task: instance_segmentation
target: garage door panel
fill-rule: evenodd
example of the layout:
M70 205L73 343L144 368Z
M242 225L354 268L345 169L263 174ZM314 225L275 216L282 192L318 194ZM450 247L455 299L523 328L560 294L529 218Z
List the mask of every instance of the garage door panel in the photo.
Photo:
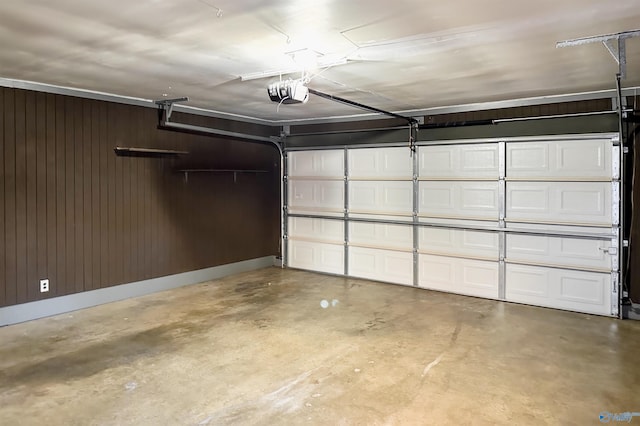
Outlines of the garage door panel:
M421 216L448 217L453 218L498 220L499 188L498 182L441 181L422 181L419 185L419 212Z
M561 309L605 315L610 315L611 287L611 274L602 273L519 265L506 265L506 300Z
M561 142L556 144L557 167L558 171L569 175L589 177L597 177L610 178L612 174L611 171L611 151L612 145L610 141L587 141L583 142Z
M288 153L288 174L292 177L344 177L344 150L319 150L317 151L297 151Z
M604 212L604 190L597 188L590 189L580 188L563 188L558 191L559 199L559 203L561 211L571 214L583 212L585 210L594 215L601 216Z
M385 281L396 282L409 285L412 284L413 278L413 255L410 253L395 252L389 251L385 251L382 254L382 276Z
M413 246L413 230L411 226L359 222L351 222L349 225L349 244L371 246L383 248L400 249L411 250Z
M333 220L313 218L291 217L288 224L288 235L292 238L304 238L327 242L342 242L344 239L344 222L340 220Z
M349 275L365 277L370 277L375 275L376 263L376 258L375 253L355 249L349 250Z
M344 270L344 247L339 245L320 243L290 239L288 242L288 266L298 268L322 272L338 274L343 274Z
M611 178L611 140L583 140L579 141L565 141L545 142L507 143L507 177L558 178L583 178L587 179L600 178L606 179Z
M610 242L599 240L576 239L568 238L560 238L559 244L560 246L558 251L560 252L562 257L574 257L577 259L584 259L589 262L602 261L604 265L609 260L609 256L605 253L605 247L610 245Z
M478 263L472 262L462 262L461 276L462 284L465 288L474 288L481 292L485 291L492 292L494 291L498 280L498 264L487 262Z
M578 277L568 276L561 276L560 280L559 299L564 301L582 303L601 305L604 301L604 295L605 287L602 281L603 276Z
M535 304L535 300L542 301L547 301L550 297L550 293L549 289L551 284L549 279L550 269L536 268L517 266L511 265L507 265L506 282L506 296L507 300L522 301L528 300Z
M499 157L498 145L494 143L493 144L471 145L463 145L459 146L460 158L460 170L465 173L469 173L476 176L480 174L484 177L498 177Z
M610 140L604 139L600 140L555 141L541 142L513 142L507 144L507 178L558 179L564 178L589 180L598 179L609 180L612 176L612 144Z
M418 149L419 153L419 175L422 177L453 177L458 176L460 172L456 169L456 163L454 158L455 154L455 148L448 146L434 146L432 147L421 147Z
M411 182L387 181L354 181L349 183L349 210L353 212L387 214L400 214L411 215L413 204L413 191Z
M520 184L510 183L508 189L508 209L514 212L547 214L549 211L550 196L548 187L532 184Z
M411 253L359 247L349 247L349 275L356 277L407 285L411 285L413 281L413 257Z
M306 211L329 212L327 211L342 212L344 208L344 184L340 181L325 181L303 180L291 180L289 183L289 209L294 210L298 209Z
M611 270L611 256L604 251L611 245L610 241L594 239L583 239L563 237L520 235L511 234L506 236L506 257L508 261L527 262L558 266L581 268Z
M413 174L413 166L411 158L406 148L385 148L363 149L348 150L349 162L349 177L354 179L363 178L369 179L374 178L381 180L387 178L391 179L396 178L400 178L411 179Z
M454 256L463 256L498 259L499 249L498 234L490 232L428 227L421 227L419 230L419 251L434 254L440 254Z
M506 219L510 221L519 221L517 220L575 224L612 225L612 205L611 201L612 189L611 183L601 182L507 182Z
M496 188L491 185L485 188L471 187L461 187L461 205L466 210L493 210L497 204L497 200L498 196Z
M450 145L419 147L419 174L420 178L453 179L476 179L499 178L499 152L497 143L490 143L486 144Z
M488 232L465 230L461 230L457 231L462 234L462 242L461 246L466 248L480 250L490 252L497 255L499 248L499 237L497 233L493 232Z
M449 257L428 255L421 255L419 257L419 285L422 287L444 291L453 291L456 283L455 270L457 266L457 259Z
M291 240L289 246L290 253L289 254L289 260L290 266L306 267L312 269L316 266L314 260L314 251L318 245L304 243Z
M549 173L549 144L545 143L513 143L507 145L507 177L520 176L536 176Z
M452 187L448 187L438 182L432 182L428 183L420 183L420 204L421 212L438 211L452 211L456 208L454 202L455 196L455 189Z
M342 274L344 270L344 248L339 246L330 246L326 247L322 247L319 251L319 260L320 268L336 273Z
M498 278L499 270L497 262L464 259L451 257L419 254L419 285L425 288L468 295L492 298L498 298Z
M444 249L456 249L456 241L459 230L443 228L436 228L424 227L419 229L419 249L425 249L431 247L436 248L436 247Z

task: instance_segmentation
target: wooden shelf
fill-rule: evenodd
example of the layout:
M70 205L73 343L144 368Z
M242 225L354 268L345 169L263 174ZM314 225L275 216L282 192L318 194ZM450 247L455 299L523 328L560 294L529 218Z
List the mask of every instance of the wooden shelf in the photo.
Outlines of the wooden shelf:
M226 173L230 172L235 173L268 173L268 170L246 169L181 169L177 172L190 173L213 173L217 172Z
M168 150L146 148L126 147L115 147L114 151L117 156L135 157L148 158L175 158L179 156L190 154L186 151Z
M184 175L185 182L188 182L188 177L189 173L233 173L234 177L234 182L237 182L237 173L268 173L270 170L248 169L180 169L176 171L183 173Z

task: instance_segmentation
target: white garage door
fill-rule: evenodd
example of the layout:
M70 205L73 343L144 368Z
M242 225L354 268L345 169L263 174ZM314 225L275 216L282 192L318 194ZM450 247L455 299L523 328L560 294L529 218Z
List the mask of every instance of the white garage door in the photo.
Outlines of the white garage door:
M580 135L582 136L431 143L420 145L416 155L412 157L406 147L351 148L287 152L286 266L414 286L441 291L603 315L618 315L618 273L619 172L616 134Z
M292 267L336 274L345 274L344 232L345 226L343 211L345 199L344 188L344 150L325 150L290 153L287 160L288 177L287 194L287 212L291 215L316 215L320 218L289 216L287 230L288 234L287 245L287 265ZM332 218L337 216L340 220Z

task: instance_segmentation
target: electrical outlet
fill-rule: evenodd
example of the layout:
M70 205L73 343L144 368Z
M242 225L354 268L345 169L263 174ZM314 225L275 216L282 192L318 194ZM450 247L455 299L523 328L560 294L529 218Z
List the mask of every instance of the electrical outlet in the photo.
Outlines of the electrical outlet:
M49 290L49 280L47 279L43 279L41 280L40 281L40 292L48 292Z

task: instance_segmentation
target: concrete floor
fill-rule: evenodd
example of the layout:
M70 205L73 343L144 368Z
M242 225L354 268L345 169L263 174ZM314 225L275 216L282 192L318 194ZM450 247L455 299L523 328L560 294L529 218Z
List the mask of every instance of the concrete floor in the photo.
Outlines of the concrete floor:
M505 303L299 271L272 268L0 329L0 424L5 425L99 425L314 424L599 424L599 412L640 412L640 323Z

